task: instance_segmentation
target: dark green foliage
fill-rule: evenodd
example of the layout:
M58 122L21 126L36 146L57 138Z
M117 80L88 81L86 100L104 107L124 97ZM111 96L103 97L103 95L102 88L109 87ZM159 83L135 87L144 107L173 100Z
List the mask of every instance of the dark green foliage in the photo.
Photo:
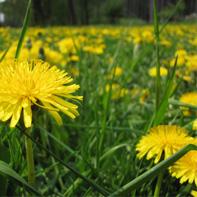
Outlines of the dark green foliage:
M125 20L127 20L127 24L132 24L132 20L138 18L144 21L153 21L152 12L153 9L151 0L145 3L143 1L133 0L90 0L32 0L33 7L32 12L32 25L76 25L101 24L106 23L117 24L121 23ZM5 12L5 25L18 26L22 23L25 10L27 4L27 0L7 0L3 3L0 3L0 11ZM196 1L194 0L186 1L188 0L182 0L173 15L172 20L182 19L186 15L196 12ZM171 0L166 1L162 0L158 2L159 15L164 22L173 11L176 6L176 3L181 0L178 0L175 1Z

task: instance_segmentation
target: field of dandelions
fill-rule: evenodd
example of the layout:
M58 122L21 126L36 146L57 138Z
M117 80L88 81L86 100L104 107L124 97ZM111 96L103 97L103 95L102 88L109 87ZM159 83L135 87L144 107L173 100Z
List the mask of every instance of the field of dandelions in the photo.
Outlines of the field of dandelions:
M0 121L0 196L32 196L158 196L197 196L197 142L196 138L197 130L197 39L196 35L197 29L196 24L169 24L160 30L159 39L155 36L154 27L150 25L130 27L108 27L110 26L28 28L19 54L17 46L21 29L5 28L0 28Z

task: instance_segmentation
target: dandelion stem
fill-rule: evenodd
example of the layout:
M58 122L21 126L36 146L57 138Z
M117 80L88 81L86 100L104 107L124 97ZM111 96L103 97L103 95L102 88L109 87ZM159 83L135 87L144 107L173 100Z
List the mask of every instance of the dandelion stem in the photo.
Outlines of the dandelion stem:
M157 181L154 193L154 197L159 197L159 196L161 185L163 178L163 172L162 171L159 175L158 174Z
M86 182L104 196L110 195L109 194L109 192L99 185L79 172L74 168L57 157L56 154L55 154L46 148L41 144L33 139L30 134L26 131L25 131L19 127L18 127L31 142L31 143L33 142L42 149L50 155L56 160L60 162L59 163L63 165L76 175Z
M28 172L28 183L32 186L34 186L35 182L34 164L33 151L32 143L31 139L26 136L25 137L26 153L27 164ZM30 136L31 134L31 128L27 128L29 129L26 129L26 134L27 132Z

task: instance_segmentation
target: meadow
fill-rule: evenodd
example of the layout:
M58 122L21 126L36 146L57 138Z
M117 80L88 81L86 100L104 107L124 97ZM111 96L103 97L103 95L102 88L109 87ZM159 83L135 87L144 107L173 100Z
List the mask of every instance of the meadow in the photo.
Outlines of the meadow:
M59 116L53 114L50 108L54 104L41 106L41 102L32 106L32 132L35 172L35 183L31 186L23 182L28 177L27 163L24 139L29 137L24 135L22 127L18 126L10 128L14 123L5 118L0 127L0 160L10 165L1 162L0 191L1 195L18 196L26 196L29 190L32 194L39 195L31 187L35 187L37 192L45 196L107 196L117 191L143 173L148 171L160 161L166 159L188 144L196 144L197 121L196 117L197 101L197 24L169 24L160 28L159 57L155 48L156 40L153 25L133 26L99 26L77 27L30 27L27 32L17 61L29 61L33 59L39 59L68 73L73 79L74 84L81 86L71 93L77 96L83 96L83 99L76 97L69 97L75 105L68 104L70 108L75 108L70 115L61 113L62 124ZM137 186L132 187L128 186L123 192L119 192L114 196L196 196L197 176L196 148L192 156L186 161L193 167L190 178L181 179L182 175L173 174L169 169L169 165L162 168L162 178L158 181L156 172ZM8 28L0 28L0 55L3 68L15 57L20 29ZM170 139L161 136L156 138L152 137L143 142L143 137L148 135L152 127L162 131L163 127L166 133L173 130L174 134ZM158 78L157 63L160 62L160 77ZM161 149L160 156L156 154L156 148ZM23 125L22 117L17 124ZM46 81L50 80L53 75L46 77ZM24 76L19 71L19 78ZM147 151L144 147L150 145ZM175 165L170 160L170 166ZM154 142L158 147L153 148ZM179 139L183 132L183 138ZM181 132L176 134L177 129Z

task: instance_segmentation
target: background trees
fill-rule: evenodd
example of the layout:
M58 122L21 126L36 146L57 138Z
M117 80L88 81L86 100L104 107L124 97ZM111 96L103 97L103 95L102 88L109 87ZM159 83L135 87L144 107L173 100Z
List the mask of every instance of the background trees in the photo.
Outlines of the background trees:
M97 24L129 22L132 19L140 19L146 21L152 21L152 0L147 1L143 0L77 0L33 0L32 13L32 25L78 25ZM6 0L0 4L0 12L5 12L5 24L7 25L16 26L20 25L22 21L24 16L24 11L28 0ZM178 20L183 17L192 13L197 12L197 0L192 0L188 1L186 0L182 0L179 4L173 20ZM179 0L158 0L158 5L160 13L160 17L165 19L174 9L176 4Z

